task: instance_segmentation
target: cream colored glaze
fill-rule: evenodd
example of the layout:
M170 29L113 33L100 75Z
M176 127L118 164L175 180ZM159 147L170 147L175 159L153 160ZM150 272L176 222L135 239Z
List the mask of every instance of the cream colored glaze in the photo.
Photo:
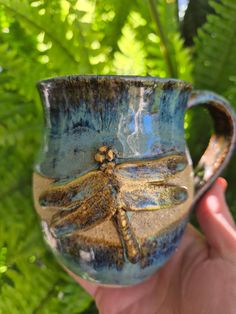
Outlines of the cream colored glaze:
M171 208L154 211L132 212L132 215L130 219L130 223L138 241L142 242L147 238L161 234L170 227L175 225L187 216L193 200L193 174L191 166L187 166L185 170L177 174L172 178L171 178L166 182L182 186L187 187L189 196L186 202L180 205ZM104 243L108 245L116 245L120 247L120 241L115 227L114 226L112 221L104 221L103 223L85 231L78 231L77 234L82 238L86 238L89 242ZM38 203L39 195L46 190L48 186L53 180L42 176L34 172L33 177L33 190L35 207L37 212L42 220L49 224L52 216L57 211L54 209L45 211Z

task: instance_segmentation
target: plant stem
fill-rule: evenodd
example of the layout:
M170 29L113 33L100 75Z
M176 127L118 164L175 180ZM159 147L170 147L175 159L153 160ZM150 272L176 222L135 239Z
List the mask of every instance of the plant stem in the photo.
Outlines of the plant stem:
M164 59L165 59L168 71L168 74L172 77L177 77L177 74L173 65L169 49L169 46L168 39L163 29L159 15L159 14L156 7L155 0L148 0L151 14L153 21L154 22L156 27L156 31L160 38L161 42L161 49Z
M176 19L179 27L180 22L179 15L179 2L180 1L176 0Z

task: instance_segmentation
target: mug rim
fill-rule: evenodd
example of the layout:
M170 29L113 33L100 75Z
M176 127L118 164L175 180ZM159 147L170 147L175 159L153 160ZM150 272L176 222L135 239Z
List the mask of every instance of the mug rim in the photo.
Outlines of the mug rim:
M130 84L134 83L144 83L144 86L151 85L152 87L155 83L161 86L168 88L177 88L189 90L192 90L192 84L186 81L178 79L172 78L164 78L152 76L146 76L124 75L93 75L95 74L89 75L84 75L75 74L71 75L66 75L53 77L37 81L37 88L41 88L53 85L55 87L65 82L73 83L74 82L97 80L97 81L114 80L118 82L129 82Z

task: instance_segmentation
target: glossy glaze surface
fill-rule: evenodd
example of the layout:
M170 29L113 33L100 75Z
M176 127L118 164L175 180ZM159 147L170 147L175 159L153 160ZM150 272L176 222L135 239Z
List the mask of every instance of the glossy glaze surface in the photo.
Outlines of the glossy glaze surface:
M34 180L34 196L36 209L41 218L45 237L58 259L74 272L87 279L105 284L114 284L125 285L137 283L151 275L156 270L172 255L180 240L188 219L189 210L193 197L193 182L191 162L187 152L184 138L183 119L191 87L187 84L181 81L134 77L115 77L75 76L64 78L59 78L41 82L39 87L44 105L46 121L44 143L35 169Z

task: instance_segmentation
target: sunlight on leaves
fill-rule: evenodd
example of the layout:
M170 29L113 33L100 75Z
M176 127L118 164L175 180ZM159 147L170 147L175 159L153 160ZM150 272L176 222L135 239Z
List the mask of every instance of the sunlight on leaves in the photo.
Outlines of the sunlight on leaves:
M122 74L145 75L146 72L145 61L146 56L143 45L141 42L136 39L135 33L132 27L131 28L132 23L127 23L122 30L122 36L118 43L120 51L115 53L114 63L114 67L116 72Z

